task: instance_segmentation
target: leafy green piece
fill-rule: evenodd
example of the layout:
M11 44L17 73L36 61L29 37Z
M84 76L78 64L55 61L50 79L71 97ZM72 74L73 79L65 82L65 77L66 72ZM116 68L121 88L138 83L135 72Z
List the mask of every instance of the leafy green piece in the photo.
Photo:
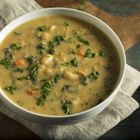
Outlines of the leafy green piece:
M71 43L72 41L72 39L73 38L69 37L65 40L67 40L67 42Z
M47 48L54 48L54 45L52 41L49 41L47 46L49 47Z
M33 55L29 56L25 56L25 58L30 65L31 65L37 61L37 57L35 56L31 56Z
M71 115L72 113L72 109L70 103L67 103L69 102L65 99L64 98L61 102L62 104L62 108L67 115Z
M85 53L84 57L91 58L95 57L95 53L92 53L90 49L87 49Z
M76 46L76 50L77 49L81 47L78 43Z
M90 45L89 41L85 39L80 36L77 36L77 39L81 42L86 45Z
M88 77L86 76L81 76L80 79L80 83L85 86L88 84Z
M75 49L71 49L68 53L69 54L71 54L75 55L77 53L73 50Z
M85 86L88 84L89 80L91 81L94 80L98 79L100 74L99 73L98 71L95 71L86 76L81 76L80 79L80 83Z
M73 67L78 67L78 60L77 62L76 58L75 58L70 61L70 62Z
M73 89L71 85L64 85L61 91L64 92L73 92Z
M48 50L48 54L52 54L50 55L54 54L55 50L54 48L49 48Z
M17 89L15 85L11 85L13 86L8 86L4 88L4 89L10 93L12 95L15 90Z
M106 53L105 52L100 50L99 52L99 56L103 56L102 57L106 56Z
M18 46L16 43L12 43L10 46L11 49L15 50L19 50L23 47Z
M47 47L48 45L48 54L52 54L51 55L55 52L54 46L55 47L52 41L49 41Z
M23 73L23 69L21 68L16 67L16 68L13 69L14 72L18 72Z
M37 105L44 105L47 97L50 93L51 91L52 86L56 83L58 83L58 82L61 78L62 76L59 74L55 74L55 76L50 80L47 79L41 80L43 83L41 87L41 94L42 94L37 100Z
M46 100L46 96L43 95L41 96L37 99L37 105L44 105Z
M33 80L34 81L36 77L38 69L38 64L35 64L31 67L29 75L31 80Z
M93 72L88 75L88 79L92 81L93 80L98 79L99 75L100 75L98 71L95 71Z
M11 58L12 60L13 56L11 52L11 49L9 48L4 48L3 52L4 51L5 58Z
M64 38L60 35L58 35L54 37L53 42L54 45L60 45L60 42L64 40Z
M13 34L17 35L21 35L21 33L14 31Z
M52 81L48 80L43 80L42 83L43 81L43 85L41 87L41 91L42 95L37 99L37 105L44 105L46 100L46 97L50 94L52 83Z
M44 25L40 26L39 25L38 30L41 32L45 32L47 29L48 28Z
M54 82L56 83L63 77L59 74L55 74L54 78Z
M19 77L16 79L20 81L25 80L30 80L30 76L24 76L23 77Z
M1 66L2 64L6 69L10 66L11 62L9 58L5 58L1 60L0 62Z
M63 24L65 27L69 26L69 24L65 21Z
M45 46L42 44L37 45L36 47L38 54L42 55L45 49Z
M67 62L65 62L60 65L64 66L67 66L71 63Z

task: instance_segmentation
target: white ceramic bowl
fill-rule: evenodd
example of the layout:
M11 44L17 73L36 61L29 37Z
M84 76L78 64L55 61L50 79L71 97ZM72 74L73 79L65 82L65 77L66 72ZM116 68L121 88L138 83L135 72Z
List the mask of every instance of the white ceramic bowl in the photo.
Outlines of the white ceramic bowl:
M48 15L64 15L75 18L80 19L86 22L91 24L96 27L104 33L113 43L119 55L120 63L120 72L118 80L114 90L104 101L92 108L83 112L71 115L63 116L49 116L31 112L17 105L7 97L1 89L0 90L0 99L12 110L16 113L25 118L32 121L49 124L49 125L64 124L70 124L85 120L99 113L103 110L109 105L116 95L121 83L124 76L126 60L125 57L125 53L122 45L121 42L115 33L109 26L99 19L87 13L77 10L66 8L46 8L48 9L43 9L32 12L24 15L16 19L7 25L0 33L0 44L8 34L9 33L18 26L23 23L27 21L41 16Z

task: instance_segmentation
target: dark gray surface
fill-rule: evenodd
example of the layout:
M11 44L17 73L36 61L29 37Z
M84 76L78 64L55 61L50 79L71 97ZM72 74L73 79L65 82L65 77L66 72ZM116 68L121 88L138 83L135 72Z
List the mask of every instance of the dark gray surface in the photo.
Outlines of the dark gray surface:
M129 15L133 14L140 13L140 0L91 0L94 4L95 5L106 11L115 15Z
M138 109L129 117L121 122L116 126L101 137L100 136L99 140L140 140L140 109ZM115 15L129 15L137 13L140 13L140 0L92 0L93 3L97 6L105 10L106 11ZM127 62L127 63L140 71L140 43L139 43L137 44L136 44L126 52ZM139 87L133 96L139 103L140 105L140 87Z

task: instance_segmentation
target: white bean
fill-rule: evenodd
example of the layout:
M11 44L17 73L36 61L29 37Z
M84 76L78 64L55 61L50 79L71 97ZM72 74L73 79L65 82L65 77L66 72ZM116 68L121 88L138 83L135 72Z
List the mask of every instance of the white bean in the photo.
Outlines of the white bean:
M76 74L74 74L68 71L65 71L63 75L63 77L69 80L77 80L78 79L78 75Z
M55 25L51 26L50 31L50 32L54 31L57 27L58 26Z
M40 65L39 71L40 73L44 72L45 68L45 66L44 65Z
M26 45L25 40L22 40L21 42L21 46L25 46Z
M48 32L44 32L43 37L43 39L48 40L52 39L51 38L51 36Z
M77 99L73 99L71 102L74 106L80 104L81 100L81 98L75 98Z
M51 55L46 55L48 56L43 56L40 61L41 64L47 66L49 62L50 63L53 59L53 56Z
M46 68L44 72L45 75L46 73L47 77L49 77L53 76L53 71L51 69L47 68Z

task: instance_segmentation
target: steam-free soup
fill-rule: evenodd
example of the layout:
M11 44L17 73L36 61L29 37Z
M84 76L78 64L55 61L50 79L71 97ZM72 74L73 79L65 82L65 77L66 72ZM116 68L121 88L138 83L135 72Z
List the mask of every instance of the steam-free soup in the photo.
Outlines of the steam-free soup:
M0 86L8 97L19 106L33 112L50 115L65 115L74 114L86 110L95 106L104 100L114 89L119 73L119 61L117 53L111 41L100 31L93 26L80 20L64 16L46 16L31 20L15 28L4 40L0 45Z

